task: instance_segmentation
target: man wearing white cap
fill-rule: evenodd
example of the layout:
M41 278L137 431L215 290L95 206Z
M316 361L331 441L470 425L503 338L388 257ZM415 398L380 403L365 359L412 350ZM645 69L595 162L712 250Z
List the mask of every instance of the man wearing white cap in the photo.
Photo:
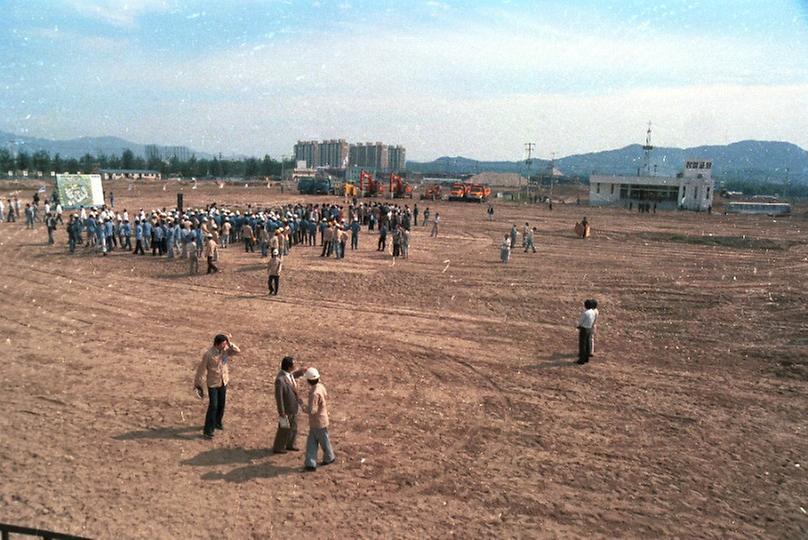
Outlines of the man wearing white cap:
M311 367L307 369L304 375L309 384L308 400L304 402L298 397L301 409L309 415L309 432L307 440L304 467L306 471L315 471L317 466L316 462L318 446L323 449L323 460L320 465L328 465L334 462L336 458L332 449L328 432L327 393L325 387L320 381L320 375L316 368Z

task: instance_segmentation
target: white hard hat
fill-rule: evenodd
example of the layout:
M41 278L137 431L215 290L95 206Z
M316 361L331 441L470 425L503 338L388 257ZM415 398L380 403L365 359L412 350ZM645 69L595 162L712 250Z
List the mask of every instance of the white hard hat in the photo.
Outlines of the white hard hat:
M316 380L320 378L320 377L319 373L317 369L313 367L309 368L308 368L304 375L305 379L308 380Z

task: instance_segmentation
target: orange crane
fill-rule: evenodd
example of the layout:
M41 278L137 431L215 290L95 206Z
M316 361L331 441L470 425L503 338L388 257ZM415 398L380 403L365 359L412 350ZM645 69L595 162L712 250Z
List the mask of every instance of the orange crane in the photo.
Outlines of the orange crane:
M375 179L372 173L362 170L360 173L360 189L364 197L369 197L383 194L383 188L380 182Z

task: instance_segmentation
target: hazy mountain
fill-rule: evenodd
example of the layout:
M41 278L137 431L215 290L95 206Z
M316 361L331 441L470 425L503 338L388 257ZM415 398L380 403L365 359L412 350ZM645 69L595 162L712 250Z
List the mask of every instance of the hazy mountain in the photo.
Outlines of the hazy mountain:
M0 147L19 152L24 151L30 154L44 149L52 156L58 153L63 158L79 158L88 153L94 156L103 155L121 155L125 149L131 150L136 156L145 157L145 145L131 142L117 137L108 136L98 137L84 137L66 140L53 140L40 138L19 136L14 134L0 131ZM212 158L211 154L191 150L191 154L195 155L199 158ZM159 145L160 149L167 148Z
M790 143L774 141L742 141L726 145L701 146L682 149L662 147L654 149L651 154L651 169L655 167L658 175L672 175L681 171L686 159L713 159L713 175L723 178L779 182L784 181L787 167L790 179L795 182L808 182L808 151ZM573 155L556 159L556 166L567 175L588 176L592 174L621 175L635 175L644 162L644 153L641 145L630 145L620 149ZM408 161L407 168L416 172L431 173L470 173L487 171L527 173L528 169L524 161L501 161L489 162L460 157L442 157L430 162L420 162ZM548 167L549 162L545 160L533 160L529 172L534 173Z

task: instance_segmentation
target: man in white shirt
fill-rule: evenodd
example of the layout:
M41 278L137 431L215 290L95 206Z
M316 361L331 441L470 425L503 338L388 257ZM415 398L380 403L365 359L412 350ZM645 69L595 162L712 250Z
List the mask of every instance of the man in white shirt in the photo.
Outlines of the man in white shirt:
M591 348L592 344L591 339L592 333L592 329L595 323L596 314L592 306L592 300L587 300L583 303L585 308L576 327L579 329L579 358L577 361L578 364L587 364L591 355Z

